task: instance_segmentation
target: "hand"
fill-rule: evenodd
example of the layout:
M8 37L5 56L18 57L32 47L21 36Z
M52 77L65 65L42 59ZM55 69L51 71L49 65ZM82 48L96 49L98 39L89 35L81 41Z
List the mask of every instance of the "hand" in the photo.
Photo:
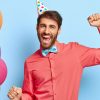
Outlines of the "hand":
M14 86L9 90L8 95L9 99L12 100L21 100L22 90L22 89Z
M100 28L100 14L94 14L90 16L89 15L88 20L89 24L92 26Z

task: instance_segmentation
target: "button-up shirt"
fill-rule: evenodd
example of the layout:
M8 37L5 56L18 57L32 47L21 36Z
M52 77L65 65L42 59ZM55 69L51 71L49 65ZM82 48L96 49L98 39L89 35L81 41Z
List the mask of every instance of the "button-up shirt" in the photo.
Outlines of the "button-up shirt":
M78 95L81 77L82 76L83 68L86 67L95 65L100 64L100 48L92 48L81 45L76 42L70 42L66 44L57 42L54 44L57 46L58 52L56 53L50 53L46 56L43 56L41 53L41 49L40 49L26 59L25 63L24 74L24 79L22 91L23 91L22 96L22 100L78 100Z

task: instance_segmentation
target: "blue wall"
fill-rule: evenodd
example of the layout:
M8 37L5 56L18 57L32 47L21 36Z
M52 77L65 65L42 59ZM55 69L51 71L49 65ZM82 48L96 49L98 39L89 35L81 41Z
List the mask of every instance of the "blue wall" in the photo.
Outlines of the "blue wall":
M37 15L36 0L0 0L0 11L2 11L3 15L3 20L4 22L1 30L0 31L0 45L2 53L2 57L5 61L7 65L8 70L8 74L6 80L2 86L1 85L0 94L0 100L8 100L7 95L7 93L12 86L15 85L19 87L23 86L22 85L23 77L23 66L25 59L39 48L39 44L36 32L36 27L35 29ZM100 13L100 2L97 0L46 0L40 0L50 9L54 9L59 11L63 17L63 22L61 34L59 35L58 40L66 43L70 41L75 41L80 43L81 44L92 47L100 47L100 36L96 28L89 26L87 19L88 16L94 13ZM79 100L100 100L100 65L92 67L86 68L85 67L83 74L81 82L80 90L79 95Z

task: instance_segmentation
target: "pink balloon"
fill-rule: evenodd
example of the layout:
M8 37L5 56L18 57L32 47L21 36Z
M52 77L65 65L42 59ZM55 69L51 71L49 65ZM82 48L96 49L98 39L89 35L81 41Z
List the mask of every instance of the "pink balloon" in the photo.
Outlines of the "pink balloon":
M1 58L1 47L0 49L0 85L5 81L7 74L7 68L5 63ZM0 29L2 25L2 13L0 11Z
M0 57L0 85L3 84L4 80L5 81L7 74L7 68L5 63Z

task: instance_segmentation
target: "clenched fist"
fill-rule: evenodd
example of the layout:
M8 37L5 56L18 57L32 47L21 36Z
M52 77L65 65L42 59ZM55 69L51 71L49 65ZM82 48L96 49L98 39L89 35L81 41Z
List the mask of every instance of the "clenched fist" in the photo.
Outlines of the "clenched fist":
M12 100L21 100L22 90L22 89L14 86L9 90L8 95L9 99Z
M88 21L91 26L94 26L100 28L100 14L94 14L88 17Z

